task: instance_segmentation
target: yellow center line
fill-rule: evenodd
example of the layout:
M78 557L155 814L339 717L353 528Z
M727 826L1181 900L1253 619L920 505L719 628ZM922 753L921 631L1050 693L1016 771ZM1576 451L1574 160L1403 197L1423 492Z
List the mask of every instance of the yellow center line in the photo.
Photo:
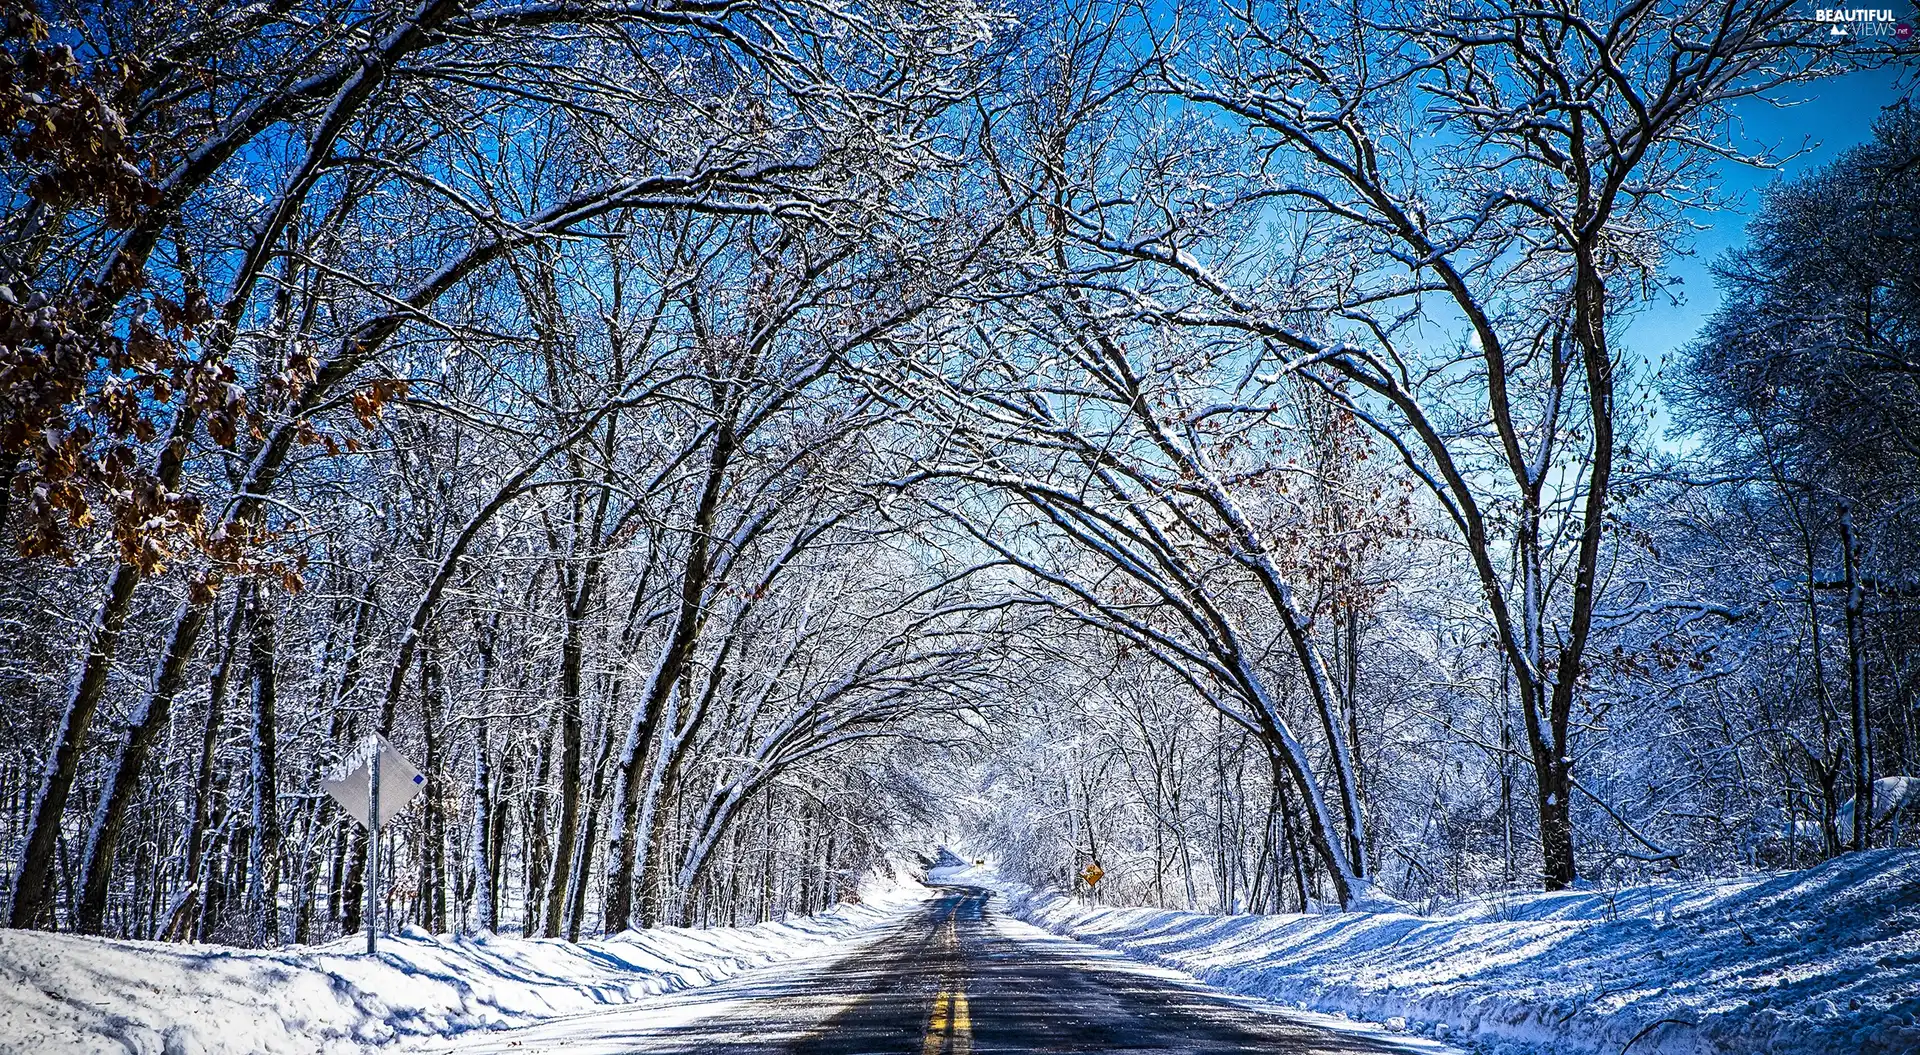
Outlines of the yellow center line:
M971 1020L967 996L959 982L952 957L957 951L957 903L948 917L945 938L950 953L948 985L952 988L940 991L936 997L924 1040L923 1055L971 1055Z
M942 992L937 995L922 1049L925 1055L971 1055L971 1024L969 1004L965 992Z
M971 1055L971 1025L969 1007L965 992L955 992L952 997L951 1044L949 1049L950 1055Z
M932 1015L925 1037L923 1049L924 1055L941 1055L945 1047L945 1035L948 1028L948 1016L951 1005L950 993L942 992L936 998Z

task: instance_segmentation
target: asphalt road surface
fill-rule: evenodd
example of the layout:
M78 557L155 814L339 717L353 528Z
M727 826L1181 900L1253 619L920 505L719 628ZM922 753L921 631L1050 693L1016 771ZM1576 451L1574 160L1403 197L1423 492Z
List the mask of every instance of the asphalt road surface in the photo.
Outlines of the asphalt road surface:
M1314 1055L1449 1050L1430 1042L1412 1047L1305 1023L1217 994L1173 972L1144 967L1112 953L989 914L986 890L947 885L917 913L856 947L755 971L722 983L634 1007L497 1033L446 1049L463 1055L551 1053L578 1055L1011 1055L1015 1053L1136 1053Z

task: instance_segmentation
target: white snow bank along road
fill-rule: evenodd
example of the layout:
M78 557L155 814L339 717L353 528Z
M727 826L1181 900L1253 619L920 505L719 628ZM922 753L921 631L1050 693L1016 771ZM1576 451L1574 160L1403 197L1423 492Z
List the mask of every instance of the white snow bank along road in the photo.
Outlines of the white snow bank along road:
M1519 895L1467 903L1433 918L1397 913L1225 917L1153 910L1102 908L1006 885L984 868L934 874L935 879L1000 887L1009 912L1047 929L1180 969L1221 988L1323 1012L1335 1012L1500 1051L1535 1051L1571 1055L1913 1055L1920 1052L1920 851L1877 851L1840 858L1806 871L1726 883Z
M924 888L909 886L815 916L737 929L655 929L581 943L521 938L436 938L414 929L382 941L379 957L369 959L359 936L322 946L269 951L118 941L34 932L0 931L0 1055L348 1055L409 1039L521 1024L628 1003L644 996L711 983L754 967L855 938L909 911L927 896Z

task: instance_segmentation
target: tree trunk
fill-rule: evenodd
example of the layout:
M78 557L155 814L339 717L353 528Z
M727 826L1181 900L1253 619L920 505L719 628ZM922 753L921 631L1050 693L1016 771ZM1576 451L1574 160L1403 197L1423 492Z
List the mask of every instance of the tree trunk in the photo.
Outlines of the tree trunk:
M440 699L444 681L433 647L433 641L428 639L420 650L420 704L422 713L424 786L422 827L424 844L419 851L419 903L417 920L432 933L446 932L447 888L445 805L442 783L440 751L442 717Z
M210 678L207 711L203 725L189 826L184 842L185 862L182 876L190 888L177 909L169 930L172 937L184 941L195 933L204 903L208 876L205 863L208 853L219 736L226 694L250 584L238 589L218 650L219 657Z
M343 819L334 868L337 881L329 896L330 911L337 911L344 934L361 931L365 896L365 846L356 826ZM363 668L363 659L370 634L379 579L377 573L370 573L357 604L354 627L334 698L335 707L341 709L352 707Z
M629 730L620 764L609 823L604 928L611 935L631 926L633 884L638 860L638 814L649 768L647 759L654 749L666 703L689 662L698 639L709 577L712 536L735 443L731 419L723 421L715 436L679 586L675 623Z
M501 894L505 877L506 847L509 829L510 814L505 793L514 778L514 756L510 753L503 753L491 800L491 831L486 869L489 875L488 890L489 899L484 908L486 917L492 921L492 928L497 931L499 927Z
M580 818L583 757L581 700L584 657L584 618L591 598L593 574L584 571L576 588L570 575L561 578L570 588L563 591L566 624L562 651L559 719L561 746L559 783L560 815L546 902L545 937L559 937L563 931Z
M528 824L523 844L526 871L522 931L523 936L532 937L540 931L540 913L547 882L547 871L550 860L549 841L547 837L549 785L551 771L553 730L549 727L541 730L538 748L539 752L534 781L527 808Z
M640 900L640 926L645 929L665 924L666 877L671 849L669 842L672 813L677 801L677 759L671 743L662 743L658 749L665 754L661 760L659 777L649 788L650 805L642 814L648 829L647 852L641 863Z
M1846 592L1845 623L1849 664L1849 698L1853 799L1854 805L1850 837L1852 850L1858 852L1870 847L1873 812L1872 760L1868 712L1866 661L1864 643L1864 594L1858 573L1859 548L1852 507L1844 504L1839 519Z
M195 935L195 941L207 942L216 940L224 929L233 892L237 884L234 874L235 862L244 857L247 845L247 833L242 825L236 825L228 799L231 791L230 775L222 774L221 782L222 805L216 828L216 837L209 847L206 865L207 879L205 896ZM234 849L237 840L240 849Z
M153 745L168 726L171 707L184 678L207 612L205 606L184 602L151 691L131 721L118 756L110 772L88 840L81 871L81 894L76 911L75 929L82 934L101 934L115 856L128 807L138 789Z
M1573 697L1580 680L1598 586L1600 551L1604 536L1615 440L1612 362L1607 340L1607 291L1591 246L1582 245L1575 252L1572 337L1579 347L1584 370L1593 448L1581 515L1579 546L1575 557L1570 617L1553 671L1547 720L1551 741L1544 746L1536 735L1533 746L1539 782L1544 879L1547 890L1567 889L1577 877L1569 796L1571 785L1570 727ZM1535 568L1536 582L1544 581Z
M601 819L606 808L607 788L606 775L610 767L613 735L609 710L605 706L596 724L596 741L599 745L592 768L593 776L584 821L584 827L575 856L576 868L567 913L567 936L569 941L579 942L581 936L586 910L586 899L591 873L592 850L599 835Z
M61 823L78 771L82 750L101 699L140 575L131 565L117 565L101 609L92 626L85 658L60 726L28 824L28 833L14 877L9 923L14 928L51 926L54 922L54 878Z
M491 934L497 927L496 904L493 891L496 880L492 866L494 851L491 838L494 819L491 776L489 767L487 719L483 709L475 721L472 797L473 801L473 822L470 864L473 874L473 892L474 930L482 934ZM484 675L481 682L483 690L486 682Z
M269 591L263 583L257 583L253 595L253 621L250 651L253 682L253 797L252 826L255 833L251 846L250 868L252 885L250 897L254 904L254 945L261 947L280 944L278 898L283 836L277 797L277 727L276 624Z
M1571 817L1571 762L1567 746L1567 718L1570 714L1573 685L1573 671L1559 671L1554 679L1549 715L1551 725L1544 731L1535 716L1540 709L1537 705L1529 709L1530 758L1536 779L1536 802L1539 815L1542 858L1541 880L1545 889L1551 891L1569 888L1577 877Z
M308 801L303 811L306 818L301 839L300 869L297 874L295 913L292 941L296 946L312 944L314 904L326 854L322 845L324 831L331 826L334 806L330 796Z
M1571 788L1570 767L1556 762L1537 762L1536 769L1540 786L1539 797L1544 885L1549 891L1570 888L1576 877L1569 793Z

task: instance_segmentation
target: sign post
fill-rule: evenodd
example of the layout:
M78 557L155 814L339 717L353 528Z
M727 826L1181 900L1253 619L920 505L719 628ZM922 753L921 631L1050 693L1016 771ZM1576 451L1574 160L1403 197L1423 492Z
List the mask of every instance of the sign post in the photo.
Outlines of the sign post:
M372 750L369 765L369 802L373 805L369 813L369 876L365 922L367 953L371 957L377 953L377 936L379 929L379 892L381 845L380 841L381 823L378 806L380 799L381 751Z
M343 811L369 829L369 848L366 920L367 953L376 954L379 928L381 837L383 825L423 790L427 778L379 734L372 734L360 742L333 774L322 780L323 789L343 807Z

